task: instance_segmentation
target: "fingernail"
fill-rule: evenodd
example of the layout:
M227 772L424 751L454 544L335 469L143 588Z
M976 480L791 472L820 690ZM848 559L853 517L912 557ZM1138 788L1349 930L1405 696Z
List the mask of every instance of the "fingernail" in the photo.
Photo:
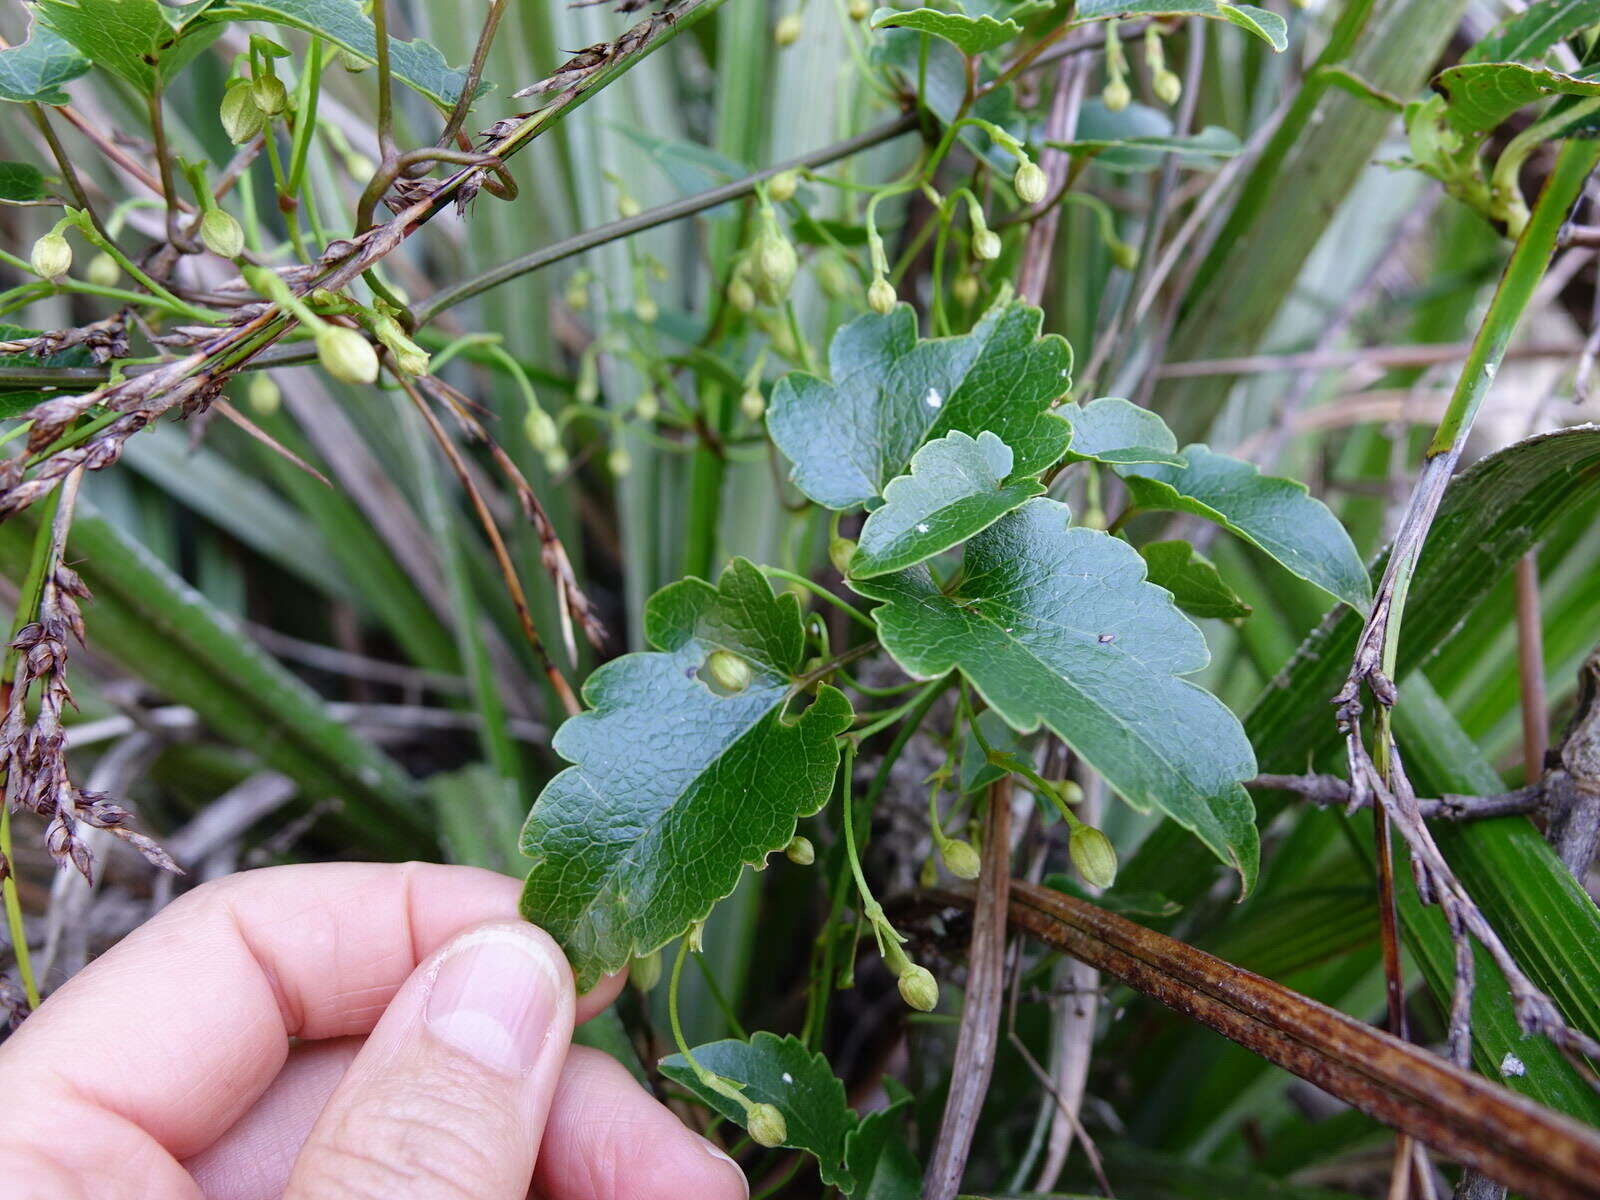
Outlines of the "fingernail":
M494 1070L515 1074L526 1073L536 1065L556 1014L562 982L548 952L533 940L508 930L487 930L471 936L442 960L431 987L426 1009L426 1024L436 1037Z
M727 1165L736 1177L745 1197L750 1197L750 1189L748 1179L743 1170L734 1159L719 1147L705 1138L701 1140L706 1151L714 1158Z

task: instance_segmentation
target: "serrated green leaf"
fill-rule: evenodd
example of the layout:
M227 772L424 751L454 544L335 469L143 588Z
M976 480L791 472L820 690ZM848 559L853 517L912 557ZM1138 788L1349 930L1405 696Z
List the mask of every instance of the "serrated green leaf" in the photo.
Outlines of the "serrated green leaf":
M1370 605L1371 589L1369 575L1347 532L1331 512L1298 481L1263 475L1255 465L1196 444L1183 448L1187 466L1138 465L1119 468L1138 508L1186 512L1212 520L1266 552L1287 569L1363 612Z
M205 19L212 0L177 6L164 5L158 0L34 0L37 19L102 68L109 70L143 93L150 94L169 83L177 73L222 32L223 25Z
M1479 41L1462 56L1461 63L1521 61L1541 58L1558 43L1600 24L1600 0L1540 0L1508 19L1494 32Z
M1080 22L1124 17L1197 16L1225 20L1259 37L1280 52L1287 48L1287 23L1277 14L1252 5L1230 3L1225 0L1079 0L1075 18Z
M371 19L364 13L358 0L226 0L213 14L244 20L257 20L292 27L317 35L368 62L376 61L376 34ZM453 107L468 79L466 69L451 67L437 48L421 39L406 41L389 37L391 66L394 77L443 108ZM483 84L479 94L489 89Z
M88 72L94 64L69 42L47 27L35 17L32 21L28 38L24 42L0 51L0 99L21 103L34 102L50 105L64 105L70 101L62 86Z
M884 490L884 504L868 516L859 535L857 550L848 567L851 577L868 578L906 569L961 543L1046 489L1034 476L1009 481L1014 456L1008 446L991 432L982 432L976 439L956 430L921 447L911 460L910 473L891 480Z
M735 558L715 585L689 578L658 591L645 608L645 632L655 651L627 654L600 667L583 686L590 710L568 720L555 735L554 749L574 765L552 779L532 808L522 834L522 851L531 859L522 912L562 942L582 988L680 935L733 889L744 865L758 863L792 839L798 818L818 811L831 790L839 753L836 736L850 724L851 708L842 693L826 685L798 718L786 713L805 652L799 603L792 593L777 595L754 565ZM733 693L703 675L707 657L718 649L736 656L749 668L749 684Z
M850 1194L856 1184L846 1164L847 1139L859 1122L847 1103L844 1087L822 1055L810 1051L797 1039L759 1031L748 1041L729 1039L695 1047L692 1054L702 1068L742 1086L743 1095L753 1102L772 1104L784 1115L788 1136L783 1145L810 1153L817 1158L822 1180ZM720 1114L743 1127L745 1120L743 1105L702 1085L696 1073L680 1053L660 1062L660 1073L691 1090Z
M1099 531L1069 527L1066 505L1038 497L968 542L962 575L953 587L942 591L925 567L870 581L852 582L855 591L884 603L872 611L885 647L913 677L932 679L958 667L1009 725L1025 733L1046 724L1138 810L1157 808L1197 834L1218 856L1239 870L1247 891L1254 881L1258 850L1252 803L1240 784L1255 775L1254 757L1239 721L1219 700L1181 677L1203 669L1210 659L1203 635L1176 609L1167 593L1145 581L1144 563L1127 543Z
M908 1147L899 1127L902 1111L910 1102L909 1096L902 1096L887 1107L868 1114L846 1136L845 1158L846 1166L854 1181L853 1200L917 1200L922 1194L922 1168ZM892 1077L886 1077L886 1085L895 1083Z
M1467 134L1482 134L1491 131L1524 106L1552 95L1583 96L1600 96L1600 77L1573 75L1544 67L1532 67L1512 62L1460 64L1448 68L1435 77L1434 85L1447 99L1446 114L1453 126Z
M41 171L29 163L2 161L0 165L0 201L19 202L29 202L48 198L50 194Z
M923 442L954 430L974 435L993 431L1014 453L1016 475L1033 475L1060 458L1069 436L1068 426L1048 408L1070 385L1073 352L1058 335L1040 336L1041 311L1009 302L990 308L968 335L918 340L914 312L902 303L887 315L865 314L838 330L830 346L831 382L796 371L776 385L767 424L774 441L792 463L791 479L808 497L827 507L844 510L876 500L890 480L902 474Z
M1049 0L1002 0L983 6L968 6L961 13L929 8L921 8L903 12L891 9L880 9L872 17L872 29L903 27L930 34L952 44L965 55L977 55L997 47L1021 34L1023 21L1049 8Z
M1185 540L1151 542L1138 550L1145 560L1150 582L1167 589L1179 607L1193 616L1237 621L1249 616L1253 610L1223 580L1215 565L1198 552Z
M1097 461L1109 464L1133 464L1156 463L1182 467L1186 461L1177 452L1176 438L1159 415L1121 398L1105 397L1083 404L1071 402L1058 406L1055 411L1072 426L1072 435L1065 457L1067 461Z

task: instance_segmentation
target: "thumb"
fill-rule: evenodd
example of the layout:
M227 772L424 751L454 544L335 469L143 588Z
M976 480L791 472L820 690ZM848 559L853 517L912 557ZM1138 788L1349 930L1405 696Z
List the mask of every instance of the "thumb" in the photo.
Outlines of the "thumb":
M296 1162L282 1200L340 1200L360 1196L404 1197L408 1200L525 1200L543 1130L574 1026L575 997L571 971L551 937L531 924L495 921L462 933L421 964L399 990L317 1120Z

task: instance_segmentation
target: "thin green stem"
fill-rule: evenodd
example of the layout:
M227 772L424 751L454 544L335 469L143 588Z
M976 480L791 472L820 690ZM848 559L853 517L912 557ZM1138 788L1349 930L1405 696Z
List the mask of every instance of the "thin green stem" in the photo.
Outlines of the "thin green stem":
M760 569L764 574L783 579L803 588L814 595L838 608L867 629L876 632L876 626L869 616L844 600L803 575L777 567L764 565Z
M853 737L860 741L867 739L898 721L919 706L925 697L930 694L936 694L946 686L946 679L942 677L926 684L920 692L905 702L874 720L868 725L853 732Z

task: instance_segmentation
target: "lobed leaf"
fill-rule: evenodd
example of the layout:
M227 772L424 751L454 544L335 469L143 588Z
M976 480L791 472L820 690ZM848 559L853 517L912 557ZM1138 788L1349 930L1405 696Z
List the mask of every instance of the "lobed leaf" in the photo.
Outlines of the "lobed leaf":
M830 346L831 382L798 372L785 376L775 387L767 425L774 441L792 463L791 479L809 498L831 509L849 509L876 500L926 441L953 431L996 434L1014 452L1014 474L1033 475L1060 458L1071 432L1048 407L1069 388L1072 363L1071 348L1057 335L1040 336L1041 311L1018 303L1001 303L990 309L967 335L919 340L913 310L903 303L886 315L867 313L839 329Z
M1369 575L1347 532L1328 508L1297 481L1262 474L1255 465L1195 444L1183 449L1186 466L1134 465L1118 468L1138 508L1185 512L1212 520L1263 550L1287 569L1362 612L1372 601Z
M1462 56L1461 63L1474 63L1536 60L1542 57L1558 43L1600 24L1600 0L1539 0L1504 22L1491 34L1481 39Z
M1140 548L1139 553L1145 559L1149 581L1170 591L1177 606L1193 616L1229 620L1240 620L1249 616L1253 610L1222 578L1215 565L1197 551L1187 541L1172 540L1150 543Z
M1157 463L1181 467L1186 460L1177 453L1176 438L1159 415L1123 399L1107 397L1091 401L1087 405L1071 402L1058 406L1055 411L1072 426L1072 433L1065 457L1067 461L1096 461L1109 464Z
M64 84L83 75L91 69L93 63L68 41L39 20L35 14L27 40L0 51L0 99L21 103L35 102L48 105L65 105L70 99L62 89Z
M702 1067L741 1086L743 1095L753 1102L772 1104L784 1115L788 1134L785 1146L806 1151L817 1158L822 1180L850 1195L856 1183L846 1163L847 1141L858 1126L858 1119L847 1103L844 1087L823 1055L810 1051L794 1036L781 1038L763 1030L747 1041L729 1039L695 1047L693 1056ZM661 1074L690 1089L716 1111L743 1127L746 1120L743 1105L703 1085L684 1056L675 1053L659 1063Z
M1022 22L1051 8L1050 0L992 0L987 4L971 3L962 6L963 11L953 12L930 8L921 8L903 12L891 9L880 9L873 17L871 25L875 29L897 27L913 29L930 34L950 43L965 55L977 55L997 47L1022 34Z
M552 779L535 802L522 833L522 852L532 860L522 901L523 914L551 932L566 950L582 989L683 933L735 887L742 868L787 845L800 818L820 810L831 789L839 754L836 736L850 725L851 709L843 694L825 685L799 716L788 715L805 651L800 606L792 593L775 596L765 577L747 560L734 559L715 586L691 577L653 595L644 612L646 637L657 650L627 654L600 667L582 689L591 710L569 719L555 735L554 749L574 764ZM710 654L722 649L749 667L749 684L731 693L703 672Z
M166 5L157 0L34 0L36 18L95 64L117 75L142 93L152 94L170 82L178 72L222 32L223 25L205 19L214 0L200 0L184 5Z
M1527 104L1555 95L1600 97L1600 78L1589 74L1578 76L1548 68L1528 66L1513 62L1463 64L1448 68L1435 77L1434 87L1447 98L1446 114L1452 125L1465 133L1476 135L1490 132Z
M29 163L0 161L0 202L23 203L46 199L50 196L43 174L37 167Z
M1075 18L1080 22L1126 17L1197 16L1225 20L1251 33L1265 41L1276 51L1283 52L1287 47L1287 24L1282 16L1253 5L1229 3L1225 0L1079 0Z
M1169 594L1147 582L1143 562L1129 544L1100 531L1069 527L1067 506L1038 497L968 542L962 575L953 587L941 589L924 566L871 581L852 581L855 591L884 603L872 612L885 648L913 677L932 679L958 667L1011 727L1026 733L1046 724L1138 810L1159 809L1196 834L1212 851L1239 871L1246 890L1253 884L1259 851L1252 804L1241 783L1255 775L1254 757L1238 719L1216 698L1181 677L1203 669L1210 659L1203 635L1174 606Z
M905 569L960 544L1027 500L1044 492L1044 486L1033 476L1008 482L1013 462L1013 452L995 434L985 431L975 439L957 430L925 444L912 458L909 473L892 479L884 490L884 504L868 516L859 534L857 550L848 567L853 578L868 578Z

